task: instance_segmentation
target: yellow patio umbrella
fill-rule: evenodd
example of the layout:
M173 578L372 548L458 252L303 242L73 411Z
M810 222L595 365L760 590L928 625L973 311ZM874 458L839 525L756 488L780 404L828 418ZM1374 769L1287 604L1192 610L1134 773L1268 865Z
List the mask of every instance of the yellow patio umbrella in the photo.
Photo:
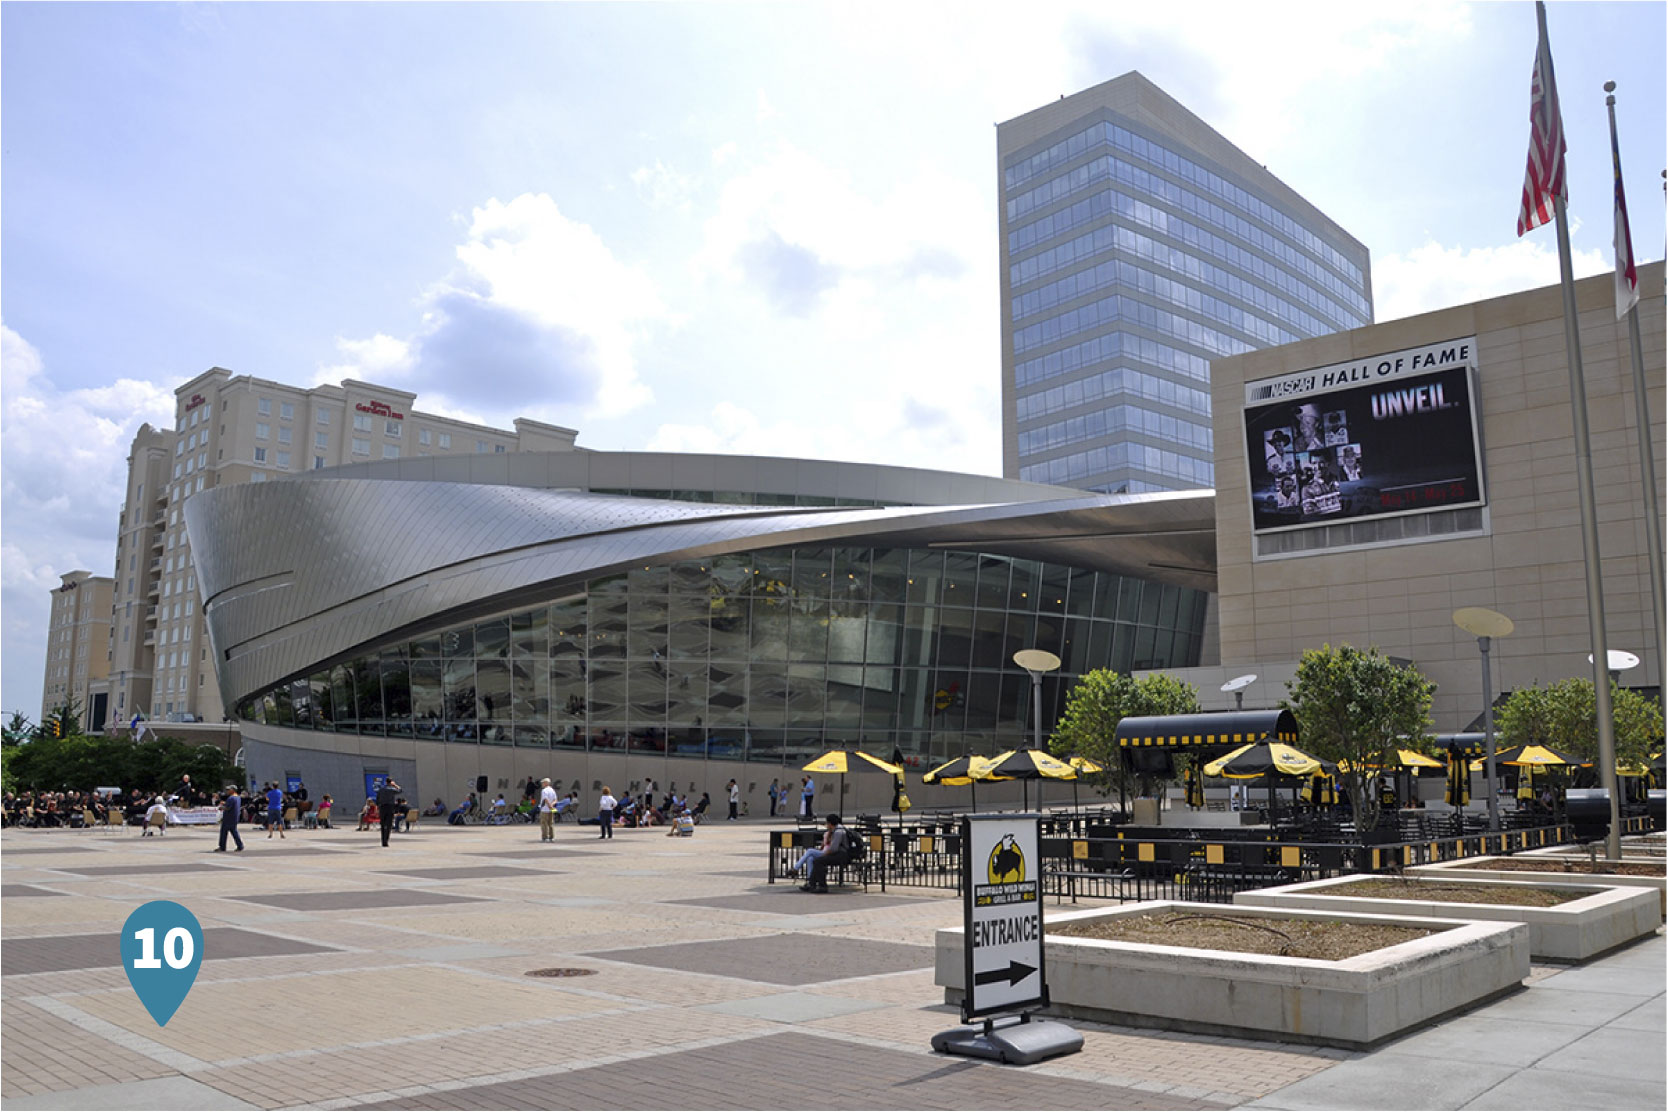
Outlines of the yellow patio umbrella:
M1527 744L1510 748L1497 754L1497 763L1521 767L1534 767L1539 768L1563 766L1578 766L1589 763L1580 758L1540 744Z
M991 758L973 755L965 755L950 760L922 774L923 783L951 786L969 785L973 806L976 811L976 781L986 779L1009 779L1005 777L990 777L985 775L991 763Z
M859 750L839 749L828 751L802 767L802 771L827 774L838 773L841 777L841 789L839 805L843 809L845 774L854 767L862 768L862 761L894 776L900 776L905 771L902 767Z
M1084 774L1097 774L1105 771L1105 766L1089 758L1075 755L1068 758L1066 762L1079 772L1079 778ZM1073 778L1073 805L1074 811L1078 809L1077 778Z
M1076 780L1077 768L1038 749L1028 747L1007 751L995 757L980 779L1018 779L1023 782L1022 808L1028 808L1028 783L1033 780L1051 779ZM1041 802L1041 790L1039 784L1039 807Z
M1204 768L1204 775L1247 780L1268 776L1270 810L1274 808L1274 776L1293 777L1307 776L1323 770L1326 766L1319 760L1283 742L1265 740L1240 747L1206 764Z

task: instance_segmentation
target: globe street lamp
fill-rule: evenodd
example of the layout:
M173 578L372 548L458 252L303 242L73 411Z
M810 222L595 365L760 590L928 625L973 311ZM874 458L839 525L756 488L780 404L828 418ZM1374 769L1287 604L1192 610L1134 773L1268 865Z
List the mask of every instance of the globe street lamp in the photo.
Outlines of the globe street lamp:
M1015 652L1013 661L1031 675L1033 690L1033 748L1041 750L1041 718L1042 714L1041 691L1042 678L1045 673L1057 670L1062 662L1058 656L1045 650L1035 649L1026 649Z

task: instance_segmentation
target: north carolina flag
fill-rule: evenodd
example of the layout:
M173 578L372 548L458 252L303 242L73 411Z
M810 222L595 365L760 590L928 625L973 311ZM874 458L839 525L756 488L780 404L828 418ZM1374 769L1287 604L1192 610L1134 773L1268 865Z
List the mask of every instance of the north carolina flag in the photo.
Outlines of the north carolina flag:
M1566 145L1556 90L1549 45L1543 34L1539 40L1532 84L1531 131L1521 209L1517 229L1519 237L1535 227L1552 222L1554 215L1554 198L1567 201L1565 174Z
M1612 143L1615 209L1614 217L1615 279L1618 320L1623 319L1639 299L1637 274L1631 243L1630 229L1626 207L1618 143L1614 130L1612 130Z

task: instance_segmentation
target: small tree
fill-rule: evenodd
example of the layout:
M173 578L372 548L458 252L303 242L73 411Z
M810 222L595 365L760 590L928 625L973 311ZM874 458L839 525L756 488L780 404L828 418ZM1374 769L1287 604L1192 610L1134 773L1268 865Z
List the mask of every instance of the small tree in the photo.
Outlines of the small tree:
M1116 744L1116 730L1123 717L1198 713L1199 707L1196 688L1165 673L1153 673L1138 681L1126 674L1100 669L1083 674L1069 693L1067 705L1050 738L1049 748L1057 757L1083 756L1099 763L1108 771L1089 778L1103 793L1113 788L1128 789L1128 774Z
M1589 761L1597 759L1597 713L1593 682L1585 678L1571 678L1541 688L1538 684L1512 692L1495 717L1501 738L1509 745L1544 744ZM1665 731L1661 704L1612 682L1611 687L1616 761L1621 766L1642 765L1661 745Z
M1334 649L1330 644L1304 653L1295 676L1286 686L1290 697L1281 704L1297 718L1302 748L1312 755L1340 762L1340 783L1354 807L1357 833L1363 842L1378 823L1380 811L1378 793L1371 789L1379 769L1387 766L1395 748L1425 734L1430 722L1428 711L1434 686L1414 668L1398 666L1373 647L1364 652L1346 644Z

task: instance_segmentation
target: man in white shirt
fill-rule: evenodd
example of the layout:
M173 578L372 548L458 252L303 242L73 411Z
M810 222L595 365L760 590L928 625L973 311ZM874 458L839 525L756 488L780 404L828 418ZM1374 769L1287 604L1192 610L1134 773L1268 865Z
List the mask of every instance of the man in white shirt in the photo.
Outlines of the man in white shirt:
M542 842L550 842L554 840L554 827L557 804L557 794L551 783L549 777L542 779L538 805Z
M740 795L738 783L733 777L728 784L728 801L729 807L728 820L737 820Z

